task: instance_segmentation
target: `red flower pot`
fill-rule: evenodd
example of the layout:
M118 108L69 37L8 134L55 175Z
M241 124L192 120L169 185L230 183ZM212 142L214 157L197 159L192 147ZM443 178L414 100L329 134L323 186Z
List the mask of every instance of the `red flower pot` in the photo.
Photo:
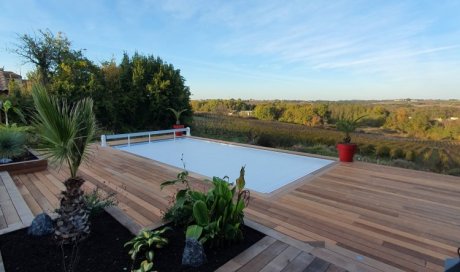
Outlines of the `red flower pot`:
M184 125L180 125L176 124L174 126L173 124L173 129L177 129L184 128ZM183 132L175 132L176 137L179 136L183 136Z
M341 144L337 144L338 154L339 152L339 158L341 162L353 162L353 157L355 153L357 146L356 144L349 144L339 143Z

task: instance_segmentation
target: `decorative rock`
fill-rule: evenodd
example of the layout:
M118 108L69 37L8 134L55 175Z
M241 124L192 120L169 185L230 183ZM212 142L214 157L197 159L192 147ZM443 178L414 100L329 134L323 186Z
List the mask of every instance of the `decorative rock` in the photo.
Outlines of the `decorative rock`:
M200 242L193 238L186 238L186 242L182 258L182 265L187 266L198 267L205 263L206 263L207 259L202 245Z
M0 164L4 164L12 162L12 160L8 158L1 158L0 160Z
M53 222L50 216L45 213L40 213L42 214L37 215L32 222L31 226L28 229L28 234L34 236L42 236L51 234L55 231L54 230Z

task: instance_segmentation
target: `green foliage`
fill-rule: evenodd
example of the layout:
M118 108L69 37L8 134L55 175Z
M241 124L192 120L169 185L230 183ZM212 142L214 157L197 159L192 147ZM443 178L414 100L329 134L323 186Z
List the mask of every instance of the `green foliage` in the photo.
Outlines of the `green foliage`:
M254 106L249 103L248 101L244 101L240 99L230 99L226 100L222 99L209 99L207 100L194 100L190 102L190 103L194 112L200 112L221 113L224 114L236 111L236 112L253 110Z
M21 156L26 152L25 145L26 141L26 137L24 132L14 127L2 126L0 129L0 159L10 159Z
M277 120L281 114L281 110L274 104L260 104L255 107L254 112L254 116L262 120Z
M5 125L8 126L9 126L9 119L8 114L10 110L13 110L23 123L26 123L25 118L20 109L14 106L11 101L7 99L8 100L2 101L0 100L1 109L3 112L5 116Z
M392 161L391 160L391 165L397 167L409 169L415 169L417 170L418 168L414 162L405 160L403 159L396 159Z
M220 246L226 242L231 242L242 238L241 226L243 222L244 215L243 210L247 206L249 199L249 191L245 190L245 170L243 166L240 171L240 175L233 186L223 179L214 177L212 183L213 187L206 193L192 190L186 181L188 173L186 172L179 173L177 180L165 182L161 186L169 186L180 182L187 187L177 192L174 203L165 214L164 219L169 220L178 225L188 226L187 231L187 237L197 238L202 243L210 242L211 246Z
M355 119L341 119L336 122L336 125L337 129L345 134L345 136L343 139L343 143L350 143L351 141L350 133L354 132L358 126L358 124L359 120L360 120L366 116L361 116Z
M150 55L143 55L136 53L131 57L125 54L119 64L112 62L104 63L100 70L102 79L101 88L96 89L93 94L97 116L103 126L116 132L122 131L163 129L170 126L176 120L169 112L168 108L179 109L187 109L181 115L184 122L191 117L191 108L189 104L190 90L185 84L185 79L181 76L180 71L171 64L165 63L161 58Z
M365 155L366 156L375 154L376 149L375 145L371 144L364 144L359 146L359 151L361 155Z
M342 134L336 130L272 121L265 121L256 119L200 113L195 113L192 129L193 135L243 143L248 143L248 135L252 130L257 132L256 144L261 145L329 156L337 156L334 144L341 140ZM355 132L353 136L353 142L357 143L363 160L375 163L383 163L382 159L389 158L391 149L400 148L404 152L406 160L413 161L418 169L446 173L451 169L460 167L460 145L459 141L447 140L424 140L405 137L394 137L372 133ZM433 149L439 149L439 155L429 151ZM375 150L380 146L387 146L379 151ZM455 128L452 122L448 122L451 129ZM433 156L438 158L429 159Z
M168 110L170 110L174 115L176 119L176 124L179 125L180 123L180 118L182 113L188 110L189 109L176 110L172 108L168 108Z
M26 61L37 66L38 75L37 78L40 83L47 84L61 62L71 51L70 46L70 42L65 35L59 32L56 37L50 30L40 30L33 36L26 34L19 36L19 43L15 51L20 56Z
M187 237L197 238L203 244L208 242L213 246L222 246L226 242L232 242L236 240L242 239L243 235L241 231L241 227L243 223L244 213L243 211L247 204L248 198L248 191L244 190L245 182L244 178L245 170L243 166L240 171L240 175L236 182L236 184L232 186L226 181L217 177L212 178L213 188L209 190L206 194L199 193L199 197L194 197L195 199L193 206L193 214L194 224L188 226L187 231Z
M405 160L410 161L415 161L416 155L416 153L412 150L408 150L405 154Z
M152 271L154 264L153 262L154 258L154 248L160 249L167 244L168 240L161 236L170 229L166 227L160 230L148 231L150 230L143 230L134 238L130 242L125 243L124 247L130 247L129 254L133 262L131 271L136 272L143 272ZM140 263L139 268L134 269L134 263L138 260L139 256L144 254L145 258L140 258L142 259Z
M448 169L447 174L455 176L460 176L460 168L454 168L449 170Z
M177 174L177 179L163 182L160 187L162 189L167 186L171 186L180 183L186 188L180 190L176 193L174 202L172 206L165 212L163 216L163 220L167 221L171 221L175 225L187 225L192 219L192 210L193 204L192 199L190 196L191 189L189 184L188 177L189 173L185 170Z
M381 157L388 157L390 154L390 148L388 146L382 145L376 147L376 151L375 152L376 156Z
M101 126L111 131L118 132L141 130L163 129L170 126L174 117L167 113L167 108L188 109L182 115L187 122L191 115L189 102L190 90L185 84L185 80L174 66L164 62L161 58L150 55L143 55L136 53L132 56L125 54L119 64L113 60L97 65L87 58L81 50L73 49L71 43L63 33L55 35L49 30L44 31L40 30L35 36L25 34L19 37L19 43L15 51L19 55L26 61L35 65L37 69L28 75L32 82L44 84L48 92L73 104L85 97L91 97L94 102L94 112ZM27 102L20 101L21 106Z
M83 161L88 158L89 152L89 146L95 137L96 129L96 123L93 111L93 101L89 98L83 99L70 106L66 101L61 101L56 97L49 95L44 87L39 85L34 85L32 94L35 105L36 111L34 119L34 124L41 139L40 149L45 156L60 164L67 163L70 171L71 177L76 177L78 168Z
M405 155L404 151L400 148L392 148L390 151L389 156L390 154L390 158L395 159L401 159L405 157Z
M90 192L84 195L84 199L86 204L86 206L90 213L90 216L94 217L100 214L104 211L105 208L115 206L119 203L118 202L116 198L115 193L109 194L103 194L100 192L98 187L97 187Z
M361 116L367 116L359 121L361 127L366 127L391 129L392 133L404 134L414 137L426 139L455 139L460 140L460 120L450 119L450 117L460 117L460 107L455 102L445 101L396 102L390 103L386 101L362 101L330 102L280 101L271 102L248 100L244 101L235 99L221 100L196 100L190 102L195 112L206 112L222 114L232 114L232 116L254 116L262 120L274 120L305 125L313 127L318 126L326 126L342 119L353 120ZM241 111L252 110L252 114Z

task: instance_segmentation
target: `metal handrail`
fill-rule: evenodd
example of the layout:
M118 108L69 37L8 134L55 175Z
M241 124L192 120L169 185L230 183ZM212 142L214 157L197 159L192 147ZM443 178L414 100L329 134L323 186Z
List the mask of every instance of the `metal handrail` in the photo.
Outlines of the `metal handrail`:
M149 142L151 142L151 136L154 135L166 134L171 133L174 135L174 140L176 136L176 132L185 132L187 136L191 136L190 129L190 127L186 127L188 128L170 129L166 130L150 131L145 132L127 133L111 135L101 135L101 146L106 147L107 145L107 140L122 139L127 138L128 140L128 146L130 145L131 139L132 138L134 137L147 136L149 137Z

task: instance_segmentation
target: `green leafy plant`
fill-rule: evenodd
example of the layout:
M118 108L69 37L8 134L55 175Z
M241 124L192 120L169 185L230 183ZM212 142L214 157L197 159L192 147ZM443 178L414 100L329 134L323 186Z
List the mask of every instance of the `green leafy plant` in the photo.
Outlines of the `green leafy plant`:
M244 209L247 205L249 200L249 191L245 190L245 181L244 177L245 169L243 166L240 171L240 176L236 181L235 185L229 184L226 180L216 177L213 178L213 187L206 194L202 193L196 193L190 196L193 200L193 212L194 224L188 226L186 234L188 238L194 238L198 240L203 244L209 242L212 246L221 246L226 242L232 242L243 238L241 227L244 223Z
M26 142L26 138L25 133L8 127L0 127L0 163L5 163L10 162L12 158L18 157L22 155L26 152L25 144Z
M336 122L336 129L344 133L343 143L349 143L351 142L351 138L350 133L354 132L358 126L360 120L366 116L361 116L355 119L341 119Z
M143 230L134 238L130 242L125 243L124 247L130 247L129 254L133 262L132 266L131 271L136 272L143 272L152 271L154 264L154 248L160 249L167 244L168 240L161 236L171 228L166 227L160 230L150 231L152 230ZM145 254L145 258L140 262L139 268L134 269L134 264L138 258L141 254Z
M163 189L165 187L175 185L180 183L184 188L177 191L175 195L173 203L171 207L164 213L163 218L164 221L171 221L175 226L182 225L187 225L192 219L192 210L193 204L190 195L191 188L188 179L189 172L184 168L186 168L184 160L182 155L181 160L183 164L184 171L177 174L177 178L174 180L165 181L160 185L160 189Z
M9 126L9 122L8 113L10 110L13 110L21 120L21 121L25 123L25 119L23 114L22 113L19 108L15 107L10 100L6 100L4 101L0 101L0 106L5 115L5 125L8 126Z
M105 195L101 193L98 187L95 188L95 189L88 193L84 194L84 200L86 204L86 206L89 211L91 217L99 215L104 209L108 207L115 206L119 203L118 202L116 198L115 193L107 194L105 194Z
M170 110L174 115L176 119L176 124L179 125L180 123L180 118L183 112L187 111L189 109L176 110L172 108L168 108L168 110Z
M60 201L60 205L57 211L58 215L56 223L55 237L63 243L75 243L88 236L90 231L88 218L89 216L81 187L84 182L83 178L77 176L78 169L82 162L89 158L90 150L90 144L94 139L96 131L96 122L93 110L93 103L92 99L88 98L83 99L73 104L69 104L64 100L60 100L56 97L49 95L44 87L40 85L34 85L32 91L32 95L35 106L36 112L34 116L34 123L41 141L39 147L39 151L53 162L59 165L67 164L70 172L70 177L64 183L66 189L62 193L62 197Z

